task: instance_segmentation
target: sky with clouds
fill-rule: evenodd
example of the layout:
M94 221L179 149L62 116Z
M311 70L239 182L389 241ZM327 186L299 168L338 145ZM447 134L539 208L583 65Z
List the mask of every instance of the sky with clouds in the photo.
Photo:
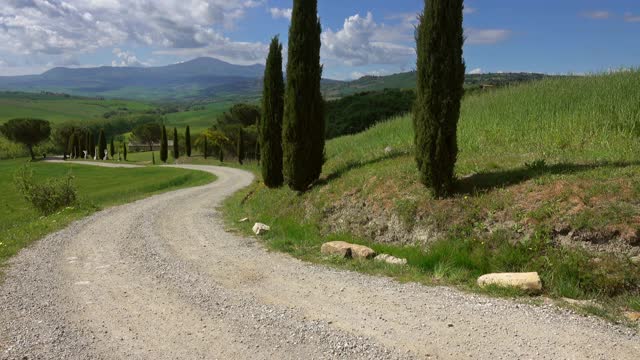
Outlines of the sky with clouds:
M55 66L78 67L101 66L159 66L208 55L236 64L264 63L270 38L278 33L286 45L292 0L3 0L0 9L0 75L36 74ZM640 0L537 0L517 1L495 0L465 0L465 56L468 72L526 71L552 73L587 73L640 65ZM350 79L369 74L380 75L408 71L415 68L414 32L417 16L424 6L424 0L319 0L319 13L323 27L321 52L325 78Z

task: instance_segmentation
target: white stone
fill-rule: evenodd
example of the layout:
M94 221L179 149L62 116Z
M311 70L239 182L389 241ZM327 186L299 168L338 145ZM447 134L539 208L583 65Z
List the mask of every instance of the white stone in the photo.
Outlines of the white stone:
M407 259L402 258L398 258L387 254L380 254L374 258L374 260L384 262L395 265L406 265L407 263Z
M394 149L390 146L387 146L384 150L385 155L389 155L393 153Z
M541 280L537 272L531 272L529 273L496 273L484 275L478 278L477 282L480 287L485 287L489 285L494 285L504 287L514 287L522 290L538 292L542 290L542 285Z
M239 222L242 223L246 222L250 219L249 218L245 218L247 217L240 219Z
M269 231L270 231L270 227L267 225L260 223L255 223L252 229L255 234L257 235L261 235Z

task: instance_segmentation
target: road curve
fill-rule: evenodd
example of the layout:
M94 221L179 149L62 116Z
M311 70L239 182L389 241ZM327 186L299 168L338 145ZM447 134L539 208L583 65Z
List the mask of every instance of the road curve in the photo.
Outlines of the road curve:
M640 359L640 338L635 331L547 306L531 306L459 292L453 289L400 283L393 280L307 264L283 254L268 252L254 239L227 233L216 209L224 198L253 181L253 175L242 170L209 166L179 166L215 173L219 180L209 185L170 192L101 211L37 242L11 260L0 288L0 359L40 358L45 359L302 359L321 358L380 359L390 358L479 359Z

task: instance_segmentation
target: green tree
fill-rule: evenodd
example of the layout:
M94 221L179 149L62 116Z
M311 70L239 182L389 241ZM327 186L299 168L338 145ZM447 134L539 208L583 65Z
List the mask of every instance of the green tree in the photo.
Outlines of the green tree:
M318 179L321 173L324 160L324 150L325 134L323 101L320 89L320 82L322 74L322 68L320 64L320 41L321 27L317 15L317 0L294 0L289 36L287 72L287 86L285 92L285 105L283 121L283 174L286 182L293 189L299 191L306 191L312 183Z
M149 146L149 151L153 151L153 144L161 140L162 132L162 128L159 124L155 123L145 123L134 128L132 132L133 135L136 140Z
M237 145L237 149L238 163L243 164L244 159L245 155L244 140L243 134L243 130L239 128Z
M415 102L413 119L417 165L422 183L431 189L436 197L448 196L453 189L454 179L454 169L457 158L457 126L464 83L465 65L463 58L463 0L425 0L425 11L420 16L420 22L416 31L417 53L417 97Z
M114 140L112 136L110 143L110 155L113 159L116 152L114 142Z
M203 151L204 159L207 159L208 148L208 144L207 137L205 136L203 136Z
M101 129L99 134L98 143L98 151L97 158L102 160L105 156L105 152L107 149L107 144L104 129Z
M179 144L177 128L174 127L173 138L173 155L175 160L177 160L179 157L180 156L179 151Z
M168 142L166 130L166 128L163 124L162 129L161 143L160 152L160 158L162 162L166 163L168 159Z
M218 145L217 147L218 151L219 160L222 164L224 161L224 147L222 145Z
M123 141L122 145L123 149L123 157L124 161L127 161L127 154L128 150L127 149L127 145L126 141L127 140Z
M89 153L92 158L96 156L96 148L95 137L94 137L92 132L90 132L89 135L89 142L90 144L89 149Z
M70 136L69 145L70 143L69 148L70 158L74 159L77 158L77 152L76 154L77 146L77 138L75 130Z
M45 120L24 118L10 120L0 126L0 131L8 140L25 145L29 151L32 160L35 160L35 156L33 150L34 146L48 139L51 134L51 127L49 122Z
M191 157L191 141L190 128L188 125L186 128L185 138L185 142L186 152L187 157Z
M264 182L267 187L273 188L281 186L284 182L283 173L282 128L284 105L284 92L285 90L282 67L282 45L277 36L272 39L269 53L266 64L264 79L262 103L262 117L258 125L259 144L262 177Z

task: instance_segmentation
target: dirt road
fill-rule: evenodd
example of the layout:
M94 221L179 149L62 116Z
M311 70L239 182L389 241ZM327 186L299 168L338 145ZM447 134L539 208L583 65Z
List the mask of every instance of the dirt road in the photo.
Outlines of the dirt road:
M11 260L0 290L0 358L87 359L309 359L322 358L377 359L394 358L479 359L640 359L640 337L636 332L549 306L537 307L463 293L443 287L427 287L307 264L282 254L267 252L256 240L226 233L216 208L225 197L252 182L252 175L241 170L207 166L182 166L215 173L220 179L209 185L167 193L100 212L40 241Z

